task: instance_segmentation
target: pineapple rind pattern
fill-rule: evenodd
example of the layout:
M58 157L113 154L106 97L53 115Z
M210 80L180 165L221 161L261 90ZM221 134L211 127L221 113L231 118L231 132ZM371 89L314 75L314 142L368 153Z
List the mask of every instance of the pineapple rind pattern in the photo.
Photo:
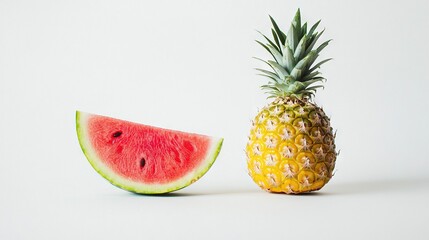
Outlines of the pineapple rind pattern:
M252 122L252 127L246 149L249 174L255 182L263 189L270 192L282 192L290 194L295 194L319 190L331 179L335 165L337 155L334 142L334 136L329 119L321 108L310 102L291 97L280 97L261 110Z

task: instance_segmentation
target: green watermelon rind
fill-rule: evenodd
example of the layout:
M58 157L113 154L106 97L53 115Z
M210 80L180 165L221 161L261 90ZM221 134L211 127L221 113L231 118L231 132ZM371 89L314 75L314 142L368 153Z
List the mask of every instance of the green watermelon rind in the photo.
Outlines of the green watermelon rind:
M140 194L160 194L172 192L187 187L202 177L212 166L220 152L223 142L223 138L216 138L212 137L211 146L206 157L197 168L191 171L184 176L174 181L168 183L154 184L146 184L129 180L119 175L112 170L101 161L88 139L89 139L86 135L86 118L92 114L79 111L76 111L76 129L80 146L84 154L91 165L99 174L115 186L128 191Z

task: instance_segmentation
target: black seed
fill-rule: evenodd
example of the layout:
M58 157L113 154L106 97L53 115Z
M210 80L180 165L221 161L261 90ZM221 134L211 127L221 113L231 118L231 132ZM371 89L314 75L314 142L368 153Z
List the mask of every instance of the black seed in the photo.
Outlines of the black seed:
M140 167L143 168L145 166L146 162L145 158L141 158L140 163Z
M112 134L114 135L111 135L115 138L116 138L122 135L122 131L118 131Z

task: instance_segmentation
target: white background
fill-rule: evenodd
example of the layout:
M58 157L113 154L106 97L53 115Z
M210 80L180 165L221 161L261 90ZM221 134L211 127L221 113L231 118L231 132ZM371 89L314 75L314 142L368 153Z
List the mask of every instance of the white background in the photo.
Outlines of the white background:
M429 233L426 225L429 213L428 109L429 3L425 1L246 1L11 1L1 0L0 8L0 239L154 239L293 239L424 239ZM331 117L334 128L338 129L337 146L342 151L337 161L337 171L331 182L317 194L297 196L264 193L247 176L244 149L252 117L268 102L259 87L266 80L256 76L253 68L262 66L251 56L269 57L253 40L259 38L256 29L268 34L270 26L268 14L276 18L282 28L287 29L297 7L301 8L303 19L312 23L322 18L321 28L326 28L324 39L335 39L324 51L322 58L333 57L321 70L328 81L324 90L318 92L316 100ZM185 189L165 196L142 196L131 194L111 186L91 168L81 151L76 138L74 116L76 109L158 126L225 137L224 146L214 166L201 180Z

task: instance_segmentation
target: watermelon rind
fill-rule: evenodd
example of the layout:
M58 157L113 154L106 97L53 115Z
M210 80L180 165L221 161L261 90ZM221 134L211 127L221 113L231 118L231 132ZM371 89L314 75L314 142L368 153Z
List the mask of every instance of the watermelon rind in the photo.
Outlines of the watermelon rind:
M103 177L115 186L128 191L140 194L160 194L172 192L188 186L202 177L211 167L215 161L221 149L223 141L223 138L212 137L208 153L203 161L199 165L199 166L182 177L171 182L165 183L152 183L148 184L140 182L136 182L119 175L110 168L101 160L89 141L89 137L87 134L87 119L94 114L78 111L76 111L76 129L79 142L82 150L92 167Z

